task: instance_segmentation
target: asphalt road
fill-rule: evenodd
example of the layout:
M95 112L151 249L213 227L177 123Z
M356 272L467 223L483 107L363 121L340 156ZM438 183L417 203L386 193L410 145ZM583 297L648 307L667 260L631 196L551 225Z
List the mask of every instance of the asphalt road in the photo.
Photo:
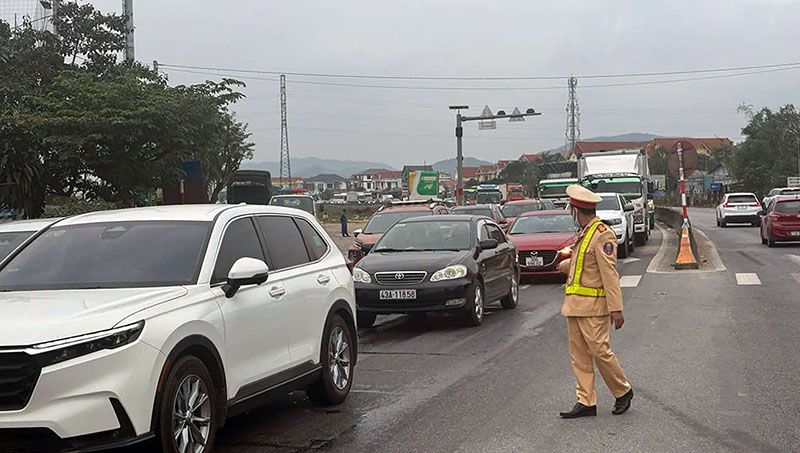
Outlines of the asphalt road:
M556 415L575 404L574 381L568 355L565 320L559 313L563 290L561 281L530 281L522 288L520 306L515 310L492 309L479 328L460 327L455 319L433 315L418 324L403 316L379 318L379 326L359 331L361 348L352 394L343 405L326 408L314 407L300 391L280 401L229 420L217 437L217 452L305 452L309 451L360 452L677 451L796 451L800 442L800 400L797 396L799 357L795 347L800 341L800 245L770 249L760 244L756 227L717 228L711 210L691 210L693 225L705 232L716 245L726 270L712 272L650 273L646 271L662 240L659 232L617 267L623 279L626 323L622 330L612 333L612 346L636 392L632 408L625 416L611 416L613 398L598 375L598 417L564 421Z

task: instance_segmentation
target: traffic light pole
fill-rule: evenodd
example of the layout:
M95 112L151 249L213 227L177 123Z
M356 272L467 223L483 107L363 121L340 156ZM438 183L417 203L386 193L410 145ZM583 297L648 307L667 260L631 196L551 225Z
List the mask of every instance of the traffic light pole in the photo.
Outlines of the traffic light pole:
M457 205L464 206L463 183L463 156L462 143L463 131L462 122L470 121L491 120L502 119L507 118L511 119L522 118L528 116L537 116L542 114L537 112L532 109L528 109L525 113L510 114L500 111L496 115L484 116L462 116L459 109L468 109L468 106L450 106L450 110L457 110L456 119L455 133L457 144L457 174L456 197Z

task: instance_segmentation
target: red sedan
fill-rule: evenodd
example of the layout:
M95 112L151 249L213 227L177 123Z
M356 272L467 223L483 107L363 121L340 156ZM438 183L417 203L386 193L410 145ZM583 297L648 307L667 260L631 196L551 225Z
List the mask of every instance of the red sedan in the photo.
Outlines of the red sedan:
M560 210L550 210L548 211L536 211L524 213L518 216L509 231L509 236L517 248L521 274L526 275L535 275L556 274L560 273L558 265L562 261L569 258L572 252L572 248L578 236L579 226L568 211Z
M503 215L509 223L509 227L512 225L517 216L524 213L534 211L541 211L547 209L541 200L533 199L522 199L518 200L510 201L504 204L501 210Z
M772 200L763 215L761 221L761 237L762 243L771 247L775 245L776 241L800 241L800 196L792 195L787 196L781 195Z

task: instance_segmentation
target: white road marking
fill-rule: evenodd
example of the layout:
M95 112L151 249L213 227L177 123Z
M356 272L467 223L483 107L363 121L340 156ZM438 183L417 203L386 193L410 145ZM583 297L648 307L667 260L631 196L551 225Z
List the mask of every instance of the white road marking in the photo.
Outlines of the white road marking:
M800 273L791 273L791 276L796 280L799 285L800 283Z
M521 285L520 288L521 290L525 290L531 287L532 285L527 284L525 285Z
M627 258L620 261L625 264L640 261L640 259L631 257L632 258Z
M744 285L760 285L761 281L756 273L736 273L737 284L741 286Z
M800 265L800 257L799 255L789 254L785 254L784 256L793 261L797 264Z
M643 275L626 275L621 277L620 278L620 287L624 288L629 287L637 287Z

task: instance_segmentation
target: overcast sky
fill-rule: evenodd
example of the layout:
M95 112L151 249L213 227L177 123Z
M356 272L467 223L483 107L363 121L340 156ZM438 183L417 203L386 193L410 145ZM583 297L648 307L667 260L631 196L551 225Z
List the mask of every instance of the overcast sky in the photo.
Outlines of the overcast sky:
M256 70L347 74L482 77L612 74L703 69L800 62L800 2L723 0L646 2L638 1L478 1L412 0L316 1L228 0L224 1L134 0L136 58L144 62ZM384 162L396 166L434 161L455 156L454 116L448 104L467 104L476 115L487 103L493 110L532 107L544 114L518 123L499 122L495 131L478 131L474 122L465 128L464 154L492 161L561 146L564 142L567 94L566 80L488 81L410 81L355 79L328 79L288 76L289 143L292 157L317 157ZM800 69L745 76L664 84L617 87L590 87L595 85L711 75L578 80L581 136L585 138L633 132L647 132L669 136L722 136L738 141L745 118L735 111L740 102L774 108L787 103L800 104ZM246 79L246 98L235 107L240 119L248 123L256 149L256 160L279 160L280 128L279 84L275 81ZM474 91L389 89L305 84L301 81L425 87L533 87L546 89ZM171 70L167 70L172 84L194 83L217 77ZM98 0L92 3L101 10L119 12L121 0Z

